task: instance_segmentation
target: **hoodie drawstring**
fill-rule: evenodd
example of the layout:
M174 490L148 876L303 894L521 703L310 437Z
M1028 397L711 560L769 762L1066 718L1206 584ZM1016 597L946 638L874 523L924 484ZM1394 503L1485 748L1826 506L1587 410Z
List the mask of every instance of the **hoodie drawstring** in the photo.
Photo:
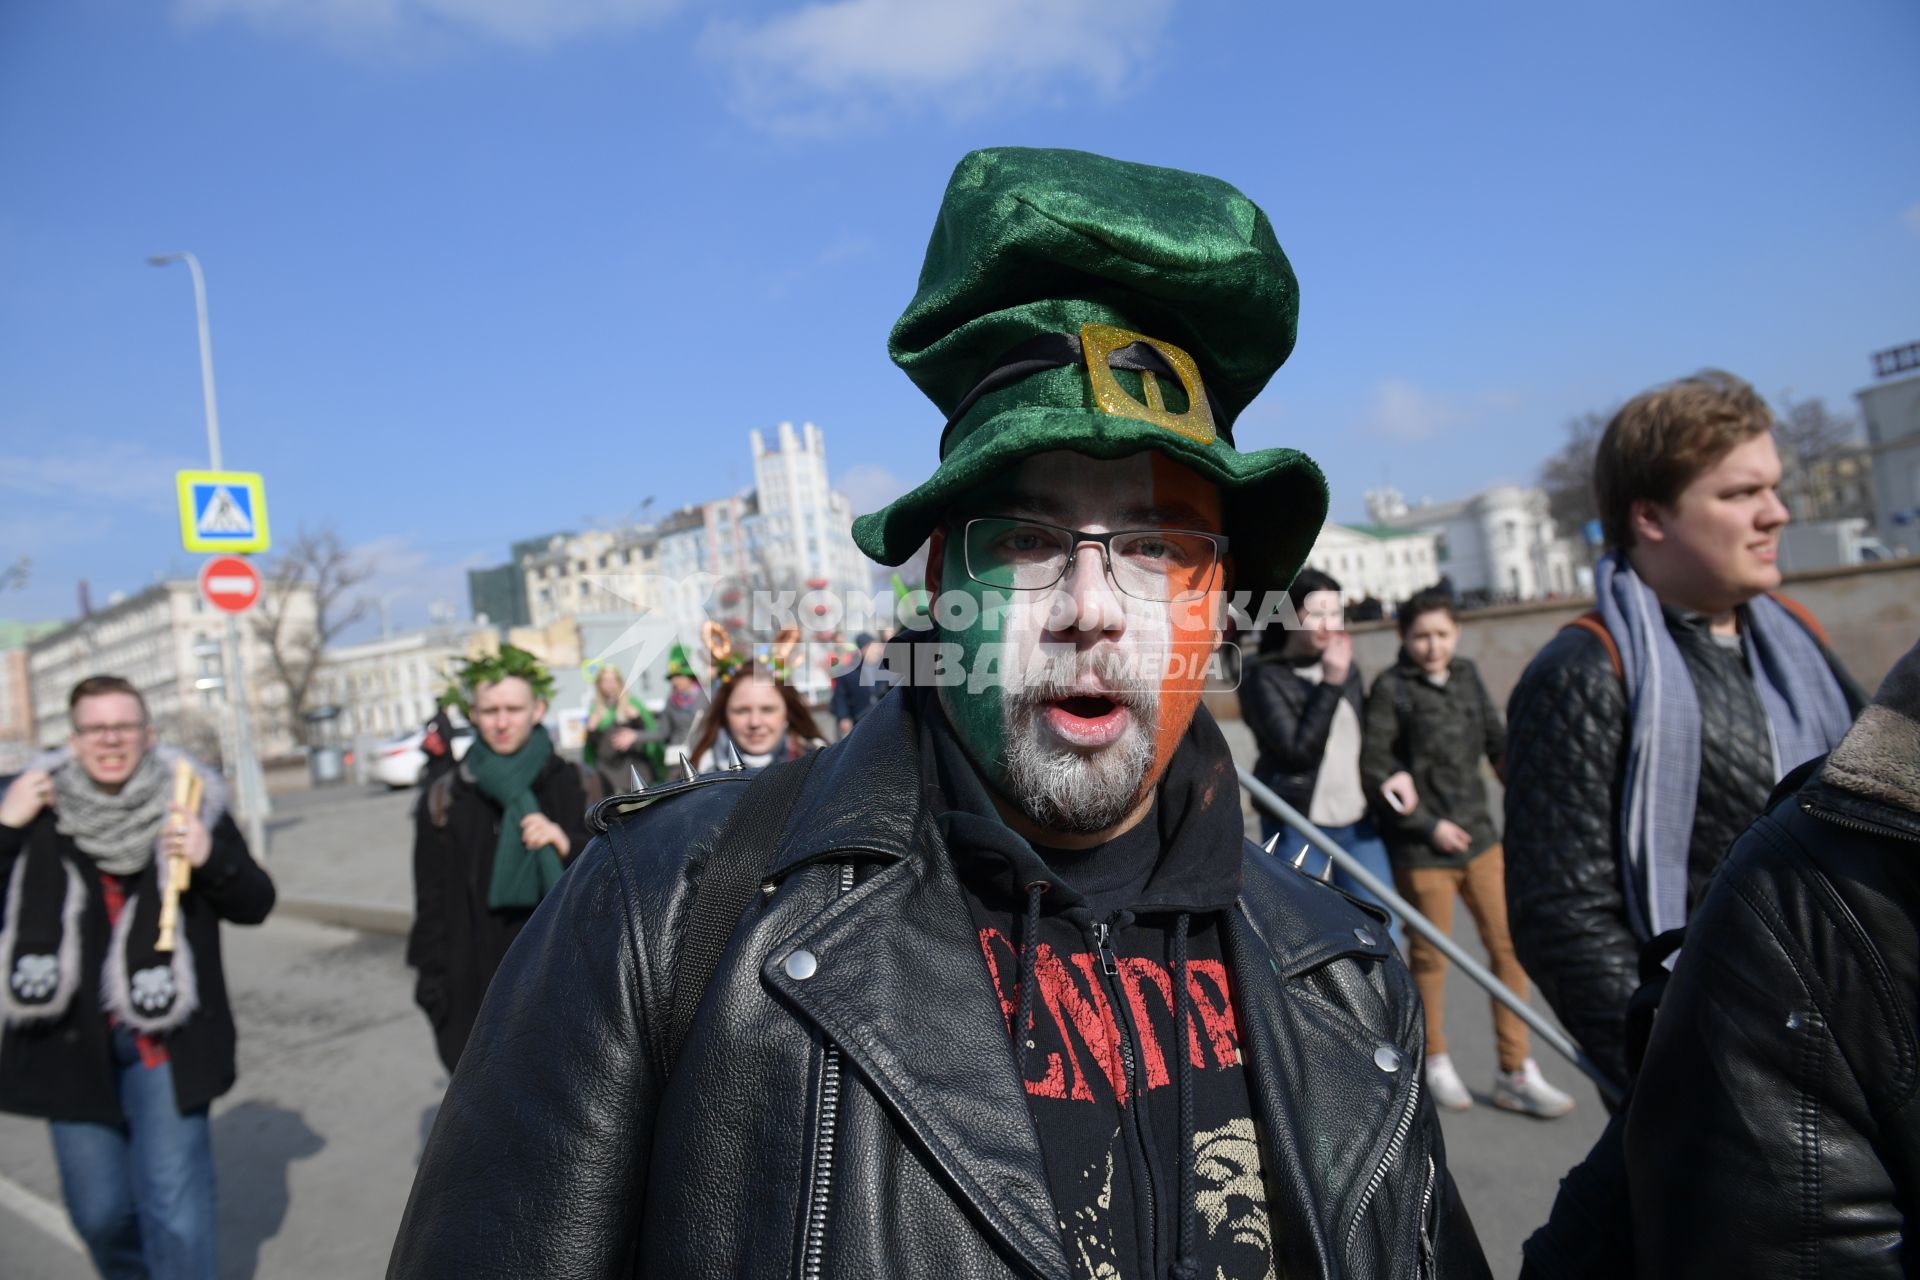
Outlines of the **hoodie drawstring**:
M1015 1018L1016 1059L1019 1078L1024 1091L1026 1081L1026 1066L1037 1002L1037 985L1036 966L1042 897L1050 886L1047 881L1034 881L1027 886L1028 896L1027 911L1022 934L1020 993Z
M1171 1280L1198 1280L1199 1269L1194 1250L1196 1217L1194 1152L1195 1126L1193 1112L1192 1015L1188 953L1189 914L1181 913L1176 918L1173 940L1174 980L1176 999L1179 1130L1179 1218L1175 1258L1170 1272Z

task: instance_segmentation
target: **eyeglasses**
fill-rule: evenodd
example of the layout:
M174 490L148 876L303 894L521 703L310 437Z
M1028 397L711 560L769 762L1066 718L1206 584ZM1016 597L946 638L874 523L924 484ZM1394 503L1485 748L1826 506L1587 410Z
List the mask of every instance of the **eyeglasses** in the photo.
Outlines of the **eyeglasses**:
M73 733L84 740L98 742L109 738L128 737L136 735L144 731L147 725L143 722L78 725L73 726Z
M1229 540L1223 535L1187 530L1149 529L1093 533L1030 520L999 517L980 517L967 520L963 528L964 565L971 580L1003 590L1049 590L1063 580L1079 547L1091 542L1101 547L1107 573L1122 592L1144 601L1167 602L1203 595L1225 553Z

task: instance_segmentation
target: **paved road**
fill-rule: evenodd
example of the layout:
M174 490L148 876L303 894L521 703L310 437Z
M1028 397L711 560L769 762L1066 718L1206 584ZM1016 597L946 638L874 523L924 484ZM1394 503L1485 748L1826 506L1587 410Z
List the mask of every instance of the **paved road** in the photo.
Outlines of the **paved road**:
M224 943L240 1032L240 1083L214 1110L223 1280L260 1276L298 1280L381 1275L422 1144L445 1083L423 1019L412 1007L401 938L278 915L261 928L225 930ZM1561 1174L1583 1154L1603 1125L1604 1114L1591 1088L1576 1087L1581 1109L1567 1119L1543 1124L1497 1111L1483 1101L1494 1071L1491 1027L1485 998L1455 973L1449 983L1447 1017L1456 1062L1484 1105L1444 1120L1452 1167L1498 1277L1517 1274L1520 1242L1545 1216ZM404 906L409 889L407 813L412 797L348 789L278 798L271 869L285 897L339 896L362 904ZM0 1115L0 1275L58 1279L91 1275L79 1254L45 1227L59 1221L57 1181L43 1124ZM1573 1081L1573 1069L1542 1053L1547 1074L1564 1085ZM1461 911L1456 937L1477 952L1470 925Z

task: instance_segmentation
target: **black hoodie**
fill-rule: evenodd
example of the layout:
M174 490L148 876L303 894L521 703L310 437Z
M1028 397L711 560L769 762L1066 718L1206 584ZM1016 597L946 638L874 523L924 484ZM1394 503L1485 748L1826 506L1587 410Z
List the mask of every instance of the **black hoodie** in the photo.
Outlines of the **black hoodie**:
M1089 1278L1186 1277L1261 1280L1273 1271L1263 1136L1257 1132L1241 1056L1233 979L1225 965L1219 913L1230 910L1239 891L1243 836L1237 784L1225 740L1203 710L1173 758L1150 813L1134 829L1094 850L1037 849L1004 824L942 715L922 719L934 809L970 903L987 971L999 995L1009 1034L1024 1025L1028 1033L1014 1039L1063 1237L1078 1275ZM1183 973L1188 1000L1174 999ZM1185 1056L1169 1049L1185 1038Z

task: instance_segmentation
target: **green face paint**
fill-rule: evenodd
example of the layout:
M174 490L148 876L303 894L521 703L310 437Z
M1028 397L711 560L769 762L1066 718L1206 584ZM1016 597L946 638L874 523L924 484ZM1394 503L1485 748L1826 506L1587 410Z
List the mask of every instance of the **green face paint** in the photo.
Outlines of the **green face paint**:
M933 613L947 652L938 694L951 724L985 781L1010 798L1021 795L1021 780L1010 777L1010 758L1080 756L1087 775L1101 778L1090 794L1135 801L1157 784L1192 719L1218 634L1213 625L1224 566L1204 559L1175 582L1176 566L1145 584L1138 579L1139 559L1126 565L1133 587L1122 592L1102 555L1078 546L1061 580L1052 589L1010 590L974 582L968 571L964 521L975 516L1013 517L1091 533L1120 529L1214 530L1218 528L1218 492L1200 477L1153 451L1106 461L1070 453L1037 454L969 495L965 505L936 537L939 585ZM1041 701L1025 690L1045 672L1053 677L1054 696ZM1160 596L1191 595L1197 585L1201 600L1174 601ZM1067 697L1077 682L1095 692ZM1166 540L1157 540L1145 554L1164 552Z
M1006 678L987 669L1004 651L1007 595L968 578L961 537L949 535L943 538L940 597L944 603L968 599L976 606L970 611L950 607L941 609L941 639L958 648L960 667L970 678L964 682L943 684L938 691L943 708L966 752L991 786L1004 791L1006 784L1007 720L1005 702ZM968 611L973 614L971 621L959 626Z

